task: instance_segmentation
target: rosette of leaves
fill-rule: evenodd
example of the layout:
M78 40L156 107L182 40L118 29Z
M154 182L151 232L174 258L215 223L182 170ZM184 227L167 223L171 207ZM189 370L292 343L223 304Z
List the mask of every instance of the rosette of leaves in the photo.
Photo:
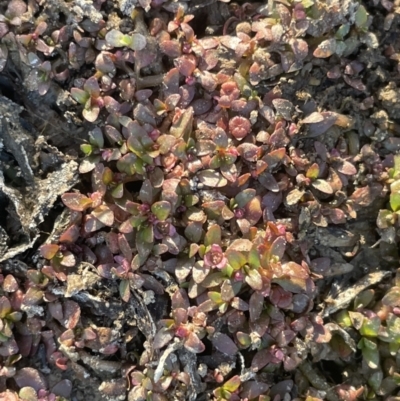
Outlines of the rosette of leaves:
M276 371L282 367L287 371L292 371L300 364L302 360L300 351L297 347L299 338L299 333L296 327L290 323L290 321L280 306L276 306L266 301L264 309L260 314L261 306L255 305L254 300L261 298L260 294L254 293L250 302L250 310L251 316L247 330L244 330L246 326L242 328L235 333L238 344L240 348L250 348L252 350L258 350L251 360L251 367L254 372L263 370L271 372ZM279 304L285 308L289 308L293 298L289 295L288 297L281 297ZM312 331L311 325L308 326L307 331Z
M130 35L124 34L116 29L113 29L106 34L105 39L108 45L115 47L127 47L133 50L143 50L146 46L146 37L139 33L134 33Z
M245 258L237 255L236 251L232 254L238 257L231 257L232 250L227 252L229 262L236 272L237 279L241 278L254 290L265 296L269 296L270 301L274 304L280 307L295 311L297 313L302 313L308 304L312 288L309 267L305 264L299 264L292 261L285 261L284 257L286 246L286 238L276 225L269 223L265 234L255 238L247 257L247 263ZM250 299L250 311L253 304Z
M159 325L160 327L155 336L153 346L157 349L162 348L175 338L175 337L181 339L184 347L188 350L195 353L200 353L205 350L205 346L201 340L207 333L206 328L206 315L202 312L198 312L196 307L190 307L190 304L186 294L183 290L176 290L174 294L171 296L172 318L161 320Z
M286 239L282 236L276 235L278 231L273 224L269 222L269 230L275 230L275 236L266 234L255 234L252 240L244 239L236 239L223 252L222 245L222 235L220 226L216 225L211 226L205 235L204 244L192 249L204 260L196 262L192 270L193 281L199 286L207 288L222 284L225 279L231 279L241 283L246 283L253 289L267 296L270 292L271 282L278 284L285 290L297 294L305 291L310 280L308 268L291 261L284 263L280 263L285 251ZM241 288L230 282L225 282L226 295L220 297L215 294L211 294L224 310L231 301L235 308L244 310L248 308L246 303L234 297ZM209 299L210 305L216 303Z
M47 295L51 300L52 296L48 290L48 286L50 281L49 278L57 278L63 281L66 279L65 272L60 269L56 267L50 266L44 266L41 271L30 269L27 272L26 291L22 298L22 304L24 307L29 309L30 306L38 305L44 301Z
M359 42L368 40L365 34L368 28L369 22L368 14L364 6L360 4L352 17L352 21L349 21L343 24L338 28L334 37L323 40L313 52L314 57L321 58L327 58L335 54L341 57L346 57L353 53L357 49Z
M14 311L9 299L5 296L0 297L0 341L4 344L1 346L5 349L7 348L6 344L13 336L13 331L14 323L22 319L22 313L18 311Z
M336 315L336 321L347 331L356 330L359 337L357 348L361 350L364 365L368 376L369 394L372 398L378 396L388 396L400 387L400 375L398 371L398 355L400 348L400 274L398 270L393 284L380 301L376 299L376 291L371 289L362 291L355 299L352 310L343 310ZM332 347L343 360L351 351L343 338L340 337L331 342Z
M198 177L201 183L210 187L222 187L226 185L228 181L233 182L237 179L237 169L234 163L236 161L238 154L235 147L230 144L227 134L221 129L217 128L216 132L212 139L202 139L196 142L196 152L197 156L202 157L206 156L210 158L207 162L207 169L199 172ZM214 170L220 169L220 173Z
M112 173L110 169L105 169L102 164L97 164L93 172L93 186L96 191L88 197L78 192L72 193L66 193L62 195L62 201L72 212L86 212L89 208L93 209L89 213L76 215L79 223L83 222L84 232L89 233L97 231L105 226L109 227L113 226L115 218L113 205L102 201L107 188L106 184L112 182ZM72 245L79 237L79 230L77 224L72 224L60 238L61 243L61 250L73 249ZM116 199L115 189L112 193ZM60 264L66 266L65 262ZM123 192L123 185L120 190Z
M296 181L300 188L295 188L288 193L286 197L286 203L289 205L293 205L299 202L306 192L307 191L302 188L307 187L305 188L311 187L316 189L324 194L329 195L333 194L333 190L329 182L323 179L319 178L320 173L320 169L317 163L313 163L307 170L305 175L301 174L297 174Z
M215 169L219 168L221 172L224 177L231 181L234 176L236 179L236 167L234 164L237 158L238 153L235 147L229 144L228 136L226 134L223 130L218 130L213 138L213 142L215 146L214 154L211 159L209 165L210 169Z
M165 374L158 381L155 377L156 371L151 368L147 368L142 371L136 369L129 374L130 381L133 387L129 394L129 399L152 401L167 401L168 399L164 392L169 391L175 391L171 388L174 383L178 388L180 382L185 380L183 376L179 373L174 375L172 371L170 376L166 370Z
M117 166L118 170L127 174L130 175L138 174L144 176L146 175L146 167L154 166L154 160L160 156L168 153L175 142L175 139L169 135L160 135L159 131L154 129L149 133L144 127L140 125L138 121L133 121L128 118L124 118L122 122L124 127L123 131L126 138L126 144L122 145L121 152L123 155L117 162Z
M382 234L382 239L386 242L393 243L396 239L396 230L399 224L400 202L400 156L396 155L394 158L394 167L389 170L390 193L389 200L390 209L381 209L378 214L377 221L377 225Z
M85 119L90 122L94 122L98 118L101 108L106 107L109 112L114 112L118 110L117 102L110 96L102 96L100 88L97 78L93 76L87 79L83 86L83 89L75 87L71 88L71 96L80 104L84 106L82 113Z
M48 26L46 22L40 21L35 28L34 32L29 34L17 35L17 40L28 49L32 51L36 50L41 52L45 54L46 56L50 56L53 52L54 48L53 46L49 46L44 40L40 38L45 32Z
M45 95L50 87L51 81L54 76L52 71L52 67L50 61L41 62L33 53L29 53L30 63L33 68L26 79L25 83L30 90L37 90L40 95Z
M151 252L154 246L155 240L162 240L168 250L168 243L172 242L175 246L179 247L180 243L180 237L176 232L176 230L171 220L171 215L172 207L170 202L166 200L154 201L156 194L150 180L145 180L139 194L139 200L143 203L138 203L131 201L126 201L126 211L132 216L120 226L120 231L126 233L136 229L136 245L140 260L144 261Z
M90 131L89 132L89 142L81 144L80 148L85 155L86 156L79 168L80 173L87 173L98 167L98 163L102 160L108 162L118 160L120 160L122 156L121 151L117 146L124 148L124 143L121 135L118 130L111 126L105 126L105 135L111 144L112 148L105 148L105 143L103 134L101 129L97 127ZM115 176L109 168L108 168L103 171L103 183L106 185L112 184Z
M217 388L213 391L214 399L216 401L238 401L241 399L238 394L238 390L241 384L240 376L235 375L224 383L223 385Z
M242 382L241 378L237 375L236 375L222 383L224 384L213 391L214 401L240 401L244 399L251 401L267 401L271 400L269 386L264 382L253 380ZM279 397L281 392L275 392Z
M42 257L50 261L51 267L56 271L63 272L65 268L69 268L75 266L76 260L74 254L68 250L67 250L65 246L56 244L45 244L40 247L40 253Z
M233 212L234 218L242 233L245 235L249 233L251 227L253 227L258 223L262 216L261 202L261 198L257 195L257 191L253 189L248 188L240 192L233 198L231 200L229 205L232 212Z
M251 227L253 227L258 223L262 216L261 200L255 189L247 188L240 192L227 203L221 199L202 203L202 207L209 219L215 220L222 225L224 221L232 220L236 222L243 234L247 235Z

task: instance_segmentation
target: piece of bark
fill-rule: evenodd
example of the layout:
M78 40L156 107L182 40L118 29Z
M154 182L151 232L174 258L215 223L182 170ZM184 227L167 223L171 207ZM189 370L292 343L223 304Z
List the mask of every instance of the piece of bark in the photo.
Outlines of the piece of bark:
M391 274L391 271L376 271L368 274L358 281L353 285L347 289L339 293L335 299L330 300L325 308L322 313L322 317L326 317L341 309L346 308L355 297L361 292L370 286L378 283Z

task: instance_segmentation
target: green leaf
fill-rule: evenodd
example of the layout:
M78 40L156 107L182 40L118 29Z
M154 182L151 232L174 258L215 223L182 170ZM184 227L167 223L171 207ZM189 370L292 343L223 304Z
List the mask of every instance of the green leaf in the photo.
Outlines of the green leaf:
M217 220L221 215L223 209L225 205L225 202L221 200L217 200L217 201L208 202L203 204L202 206L204 211L207 215L209 219Z
M213 139L216 146L220 148L224 149L228 147L228 137L226 133L221 129L219 129L217 133L215 135Z
M237 157L236 155L226 153L225 155L221 157L221 167L223 168L231 166L236 161ZM233 165L232 167L234 167Z
M397 175L400 174L400 155L395 155L394 158L394 178L397 178Z
M363 323L360 329L360 334L364 336L372 337L376 337L378 335L379 329L381 325L381 321L379 317L375 316L369 319L364 319Z
M237 376L234 376L225 383L223 385L223 389L232 393L238 389L241 383L240 377L236 375Z
M341 327L346 328L350 327L352 326L352 322L347 311L343 310L337 314L335 319L336 321Z
M177 109L179 110L175 112L174 121L170 129L170 134L177 138L182 138L186 139L192 131L193 125L193 107L188 108L184 110Z
M218 286L225 280L224 276L222 272L215 272L217 273L212 273L210 274L202 281L201 286L207 288Z
M128 35L125 35L121 32L115 29L112 30L106 34L105 38L108 44L114 47L120 47L128 45L130 41Z
M203 184L212 188L217 188L226 186L228 182L226 178L222 176L219 172L212 169L206 169L208 170L203 170L198 173L197 176L200 182Z
M80 147L82 152L87 156L88 156L92 153L93 149L92 145L88 144L81 144Z
M205 247L215 244L221 245L221 229L219 225L212 225L207 232L205 236L204 243Z
M375 290L369 289L363 291L355 297L354 304L354 309L362 308L367 306L374 298L375 294Z
M119 291L121 299L125 302L128 302L130 298L130 291L129 280L121 280L120 284L119 285Z
M302 0L301 3L305 9L312 7L315 3L315 0Z
M85 91L81 89L77 88L71 88L71 96L79 103L83 105L85 105L88 100L90 99L90 94Z
M153 243L146 242L144 237L145 233L141 230L137 232L136 239L136 246L140 259L143 263L140 264L143 264L151 252L153 247ZM151 230L151 233L153 233L153 228L154 227L150 226Z
M399 342L400 340L400 318L393 314L390 314L386 322L389 334L395 340L393 341Z
M137 228L141 226L142 224L148 220L148 217L146 216L142 216L138 215L140 216L133 216L130 220L130 224L131 222L132 227Z
M245 278L246 283L253 289L256 290L261 290L263 286L262 278L260 274L257 270L253 269L249 270Z
M151 180L146 179L143 183L141 188L140 190L139 197L140 199L143 203L152 204L153 200L154 193L152 185L150 181Z
M123 183L119 183L112 191L111 194L113 198L115 198L119 199L123 197L124 191L124 187Z
M368 384L372 387L375 392L378 392L380 388L383 378L383 372L379 370L380 371L375 372L371 374L368 380Z
M260 256L258 251L254 246L249 253L248 256L248 264L253 268L258 268L260 265Z
M307 170L306 175L306 177L312 179L312 180L316 180L318 178L320 171L319 167L317 163L315 163Z
M133 135L130 135L127 141L127 146L129 150L137 155L137 156L142 157L145 150L142 144L139 140L138 138Z
M361 341L360 342L362 341L362 349L378 350L376 349L378 349L376 340L374 340L363 337Z
M400 288L398 287L394 287L390 289L388 293L386 293L382 300L383 305L386 305L392 307L399 307L400 305Z
M395 192L397 193L391 193L390 198L390 203L391 207L394 212L398 211L400 208L400 192Z
M228 260L228 264L236 271L246 264L246 258L241 252L233 250L229 250L226 252L226 256Z
M221 288L221 296L222 300L226 302L230 302L235 296L237 292L235 294L236 286L234 288L231 281L230 280L226 280L222 283Z
M254 189L245 189L237 195L236 194L235 201L235 202L239 208L243 208L246 204L256 196L256 190Z
M208 296L210 300L214 302L215 304L220 305L224 303L224 302L221 297L221 294L217 292L208 292Z
M271 282L278 284L286 291L296 293L300 293L306 290L306 280L302 278L291 276L285 276L287 277L274 278Z
M251 345L251 338L249 334L241 332L237 332L236 335L238 341L242 346L247 347Z
M100 129L95 129L89 132L89 142L93 145L99 148L103 148L104 146L104 140L103 135Z
M50 260L56 255L59 250L59 246L56 244L45 244L40 247L40 252L43 258Z
M355 329L359 330L364 322L365 316L359 312L355 312L349 311L348 313L352 323Z
M159 201L154 203L151 207L151 209L152 213L156 216L158 220L162 221L166 220L169 215L171 211L171 206L169 202L167 201Z
M355 23L357 27L362 29L366 28L366 26L368 19L368 14L364 6L362 5L360 5L355 14Z
M124 155L121 159L117 161L117 169L121 172L125 173L128 175L133 175L136 173L137 169L136 167L137 157L136 155L132 153L127 153L129 154ZM142 174L142 172L139 173Z
M92 122L96 121L97 118L99 114L100 110L99 106L96 104L92 104L90 99L89 99L86 104L84 109L82 110L82 114L83 116L87 121Z
M106 226L112 227L111 226L113 225L114 221L114 214L113 212L108 206L104 205L100 205L92 211L91 215L92 215L102 223Z
M184 196L184 202L185 206L189 208L195 205L199 202L199 198L198 195L193 194L189 194Z
M25 387L21 388L18 394L20 400L23 401L37 401L38 399L37 394L34 388L32 387ZM12 399L14 398L10 398L10 400Z
M5 318L8 314L12 312L12 308L10 303L7 297L3 296L0 299L0 318Z
M129 41L130 43L126 45L129 47L133 50L138 51L143 50L146 46L146 37L143 35L138 33L134 33L129 39Z
M215 396L217 400L225 400L224 394L224 390L220 387L221 388L218 388L213 391L213 395Z
M177 141L175 137L171 135L163 134L165 135L161 135L156 141L159 146L159 150L161 154L165 154L169 152L175 144Z
M203 234L202 223L198 222L189 222L189 223L185 229L184 234L187 239L191 242L195 244L197 244L200 242L202 234Z
M92 203L91 199L85 196L80 193L64 193L61 197L62 200L65 205L66 206L70 209L74 211L83 211L90 207Z
M144 242L149 243L149 244L154 242L154 237L153 226L151 225L149 225L140 230L142 234L142 239L143 237Z
M219 155L214 155L210 161L209 166L212 169L216 169L220 167L222 163L221 156Z
M362 353L363 357L368 366L372 369L377 369L379 366L379 360L380 360L378 348L373 350L369 348L363 348Z
M350 24L345 24L340 26L336 33L336 38L339 40L343 40L345 36L349 33L350 29Z

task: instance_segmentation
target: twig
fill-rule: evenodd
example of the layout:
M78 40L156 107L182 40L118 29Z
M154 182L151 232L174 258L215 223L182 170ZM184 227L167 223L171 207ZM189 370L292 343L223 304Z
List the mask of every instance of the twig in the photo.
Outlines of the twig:
M368 274L361 279L357 282L351 287L344 291L338 294L338 295L322 312L323 317L326 317L339 310L347 307L354 298L361 292L370 286L380 282L387 276L392 273L389 271L376 271Z
M311 384L314 387L318 390L322 390L322 391L326 392L326 399L329 401L340 401L339 397L336 394L331 386L316 372L308 361L304 361L299 367L299 369L302 373L308 380Z
M175 342L171 343L165 350L162 355L157 362L157 367L154 373L154 382L156 383L159 381L163 374L165 364L168 357L174 352L182 348L182 342L175 338Z

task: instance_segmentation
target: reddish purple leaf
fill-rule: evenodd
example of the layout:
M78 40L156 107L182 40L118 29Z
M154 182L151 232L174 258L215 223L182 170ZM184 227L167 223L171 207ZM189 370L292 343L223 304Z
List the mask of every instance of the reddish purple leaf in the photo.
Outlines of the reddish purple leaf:
M205 350L205 346L194 332L190 332L184 343L185 348L194 353L200 353L204 351Z
M80 305L75 302L71 300L66 300L64 303L63 307L63 311L64 325L67 329L71 329L75 328L79 321L81 312Z
M83 211L90 207L92 203L91 199L79 193L64 193L61 197L62 200L65 205L70 209L76 211Z
M223 333L217 333L212 337L212 342L215 348L219 351L225 354L233 356L237 353L238 349L236 345L230 337Z
M265 366L272 361L272 357L271 353L269 349L263 349L259 351L258 351L255 356L254 356L251 364L251 368L256 372L263 368Z

